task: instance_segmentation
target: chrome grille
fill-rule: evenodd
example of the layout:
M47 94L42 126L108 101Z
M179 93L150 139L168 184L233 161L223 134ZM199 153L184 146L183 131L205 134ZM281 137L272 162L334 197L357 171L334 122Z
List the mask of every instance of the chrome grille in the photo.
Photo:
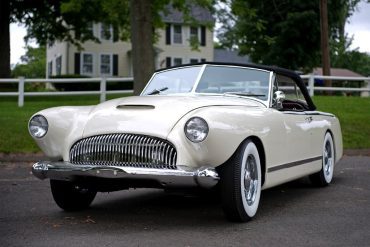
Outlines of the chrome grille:
M71 164L86 165L125 166L130 167L154 168L171 169L176 169L176 163L177 153L173 145L166 141L161 139L142 135L130 134L108 134L85 138L78 141L73 145L70 151L70 160Z

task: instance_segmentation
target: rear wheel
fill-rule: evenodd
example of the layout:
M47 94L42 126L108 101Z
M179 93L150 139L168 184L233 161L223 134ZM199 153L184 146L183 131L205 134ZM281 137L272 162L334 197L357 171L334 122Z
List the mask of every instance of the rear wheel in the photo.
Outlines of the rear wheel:
M332 137L330 133L326 133L324 140L323 147L322 169L318 172L314 174L309 177L312 183L316 186L321 186L321 187L329 185L331 183L333 176L335 159L334 152L334 145Z
M66 211L75 211L82 210L88 208L94 199L96 195L96 191L86 187L82 187L72 182L66 181L54 180L50 180L51 189L53 197L57 205L61 208Z
M253 217L254 217L257 211L260 199L261 191L261 167L259 154L256 146L252 141L248 140L239 147L237 151L227 163L220 168L220 178L221 176L220 184L222 203L224 212L227 218L232 221L244 222L248 221Z

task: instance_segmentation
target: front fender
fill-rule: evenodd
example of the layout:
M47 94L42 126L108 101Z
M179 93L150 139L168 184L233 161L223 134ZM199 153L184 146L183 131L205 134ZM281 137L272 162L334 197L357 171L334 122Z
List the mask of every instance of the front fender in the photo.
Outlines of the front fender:
M61 107L55 107L46 109L36 113L35 115L40 114L44 116L47 119L49 126L47 134L41 138L33 138L37 144L45 154L47 156L51 159L55 160L59 160L63 157L68 157L69 147L70 149L70 144L81 138L83 133L84 128L88 115L93 108L93 106L79 106L75 107L67 106Z
M250 136L257 136L264 143L272 135L269 135L274 128L274 122L267 120L272 113L267 108L256 107L234 106L218 106L216 107L206 107L197 109L184 116L176 125L169 134L167 139L176 146L178 158L177 164L181 165L194 167L207 166L217 167L227 161L233 154L241 143ZM195 116L201 117L207 121L209 128L209 132L207 138L202 142L198 143L194 143L187 139L184 133L184 127L187 120Z

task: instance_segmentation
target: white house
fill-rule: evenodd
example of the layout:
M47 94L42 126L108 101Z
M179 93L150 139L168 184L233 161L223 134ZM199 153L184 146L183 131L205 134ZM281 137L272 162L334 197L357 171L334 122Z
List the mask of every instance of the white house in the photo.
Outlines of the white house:
M118 76L123 77L132 76L131 47L130 42L119 41L116 36L112 27L99 23L91 23L89 27L94 36L98 38L101 43L97 43L92 41L88 41L82 44L83 49L79 50L76 46L66 41L60 42L55 42L51 45L47 45L47 76L52 76L72 74L84 75L94 77L106 76L111 77ZM158 30L159 38L156 44L154 45L156 53L155 61L157 69L176 65L206 61L213 61L214 57L213 35L213 31L206 26L206 24L213 24L214 20L210 12L197 6L193 6L191 10L191 15L202 25L194 26L184 24L183 14L169 7L168 15L162 15L163 21L166 25L164 29ZM194 39L198 39L199 45L197 50L192 49L189 41Z

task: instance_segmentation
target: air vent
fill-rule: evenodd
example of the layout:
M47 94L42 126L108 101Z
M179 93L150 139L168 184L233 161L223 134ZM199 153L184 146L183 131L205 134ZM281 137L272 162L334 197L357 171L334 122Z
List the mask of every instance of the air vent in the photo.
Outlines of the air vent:
M126 104L128 105L119 105L115 108L119 109L123 109L138 110L142 110L140 109L144 110L155 109L155 106L151 105L130 105Z

